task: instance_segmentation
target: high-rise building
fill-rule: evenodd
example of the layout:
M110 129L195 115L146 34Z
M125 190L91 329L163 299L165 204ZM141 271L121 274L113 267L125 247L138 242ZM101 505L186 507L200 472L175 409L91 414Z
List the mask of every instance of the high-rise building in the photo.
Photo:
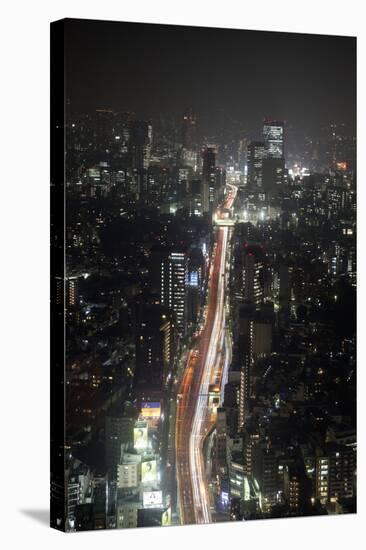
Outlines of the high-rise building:
M230 464L230 498L231 502L235 502L237 499L240 503L240 508L241 516L253 517L260 508L260 495L257 483L252 476L248 476L245 472L245 468L243 459L238 457L239 459L233 459Z
M152 126L150 122L142 121L134 121L130 123L129 130L131 163L131 167L141 173L143 170L148 168L151 154L152 140Z
M174 312L178 334L183 337L186 332L187 324L187 285L188 263L187 253L183 251L174 250L163 256L160 261L160 296L161 304L168 308Z
M243 173L245 170L246 165L247 167L248 157L248 141L246 138L242 138L239 142L238 149L238 162L239 168Z
M288 310L290 306L291 295L292 279L292 275L293 267L285 264L281 264L279 268L279 303L281 308Z
M265 146L264 142L253 141L248 145L247 152L247 182L250 187L262 187L263 181L263 161L265 157Z
M203 160L202 174L203 186L203 211L212 213L215 208L217 204L218 196L217 182L216 167L216 151L215 147L210 146L205 149L202 154Z
M332 186L328 186L326 191L326 195L327 215L329 219L338 216L340 212L348 206L347 201L347 190L341 187Z
M251 374L253 362L254 317L255 315L255 310L253 302L244 302L239 309L239 320L238 318L239 333L235 350L235 359L239 367L240 371L239 400L239 417L238 419L239 429L242 429L248 416L249 410L249 403L251 392Z
M79 295L79 282L77 277L73 277L71 276L66 278L66 305L70 307L78 305Z
M176 186L177 196L178 200L184 200L186 197L189 190L189 180L192 170L188 167L177 167Z
M285 167L284 159L278 158L265 158L263 161L263 189L269 198L277 192L281 190L281 187L284 181Z
M189 182L188 205L189 215L202 216L203 212L203 184L201 180L194 179Z
M267 356L271 353L272 345L272 323L259 319L254 322L253 350L254 357L263 357Z
M242 287L241 289L243 298L254 303L257 310L259 310L263 300L263 270L264 266L263 261L263 251L261 247L257 246L247 246L243 248L242 257Z
M94 127L96 147L98 151L105 151L108 147L111 142L112 137L113 133L112 129L114 124L115 118L115 114L113 110L109 109L96 109L95 114L94 121Z
M263 126L264 148L265 146L264 155L265 155L263 163L263 188L268 194L270 196L278 190L284 181L285 164L284 155L284 123L280 121L265 120Z
M226 170L222 167L217 165L216 170L216 187L218 195L219 200L220 202L223 197L226 183Z
M284 469L284 492L285 500L291 512L302 515L309 511L311 503L311 480L306 475L304 466L300 464L294 464L286 465Z
M253 450L253 473L259 484L262 496L262 508L264 512L268 512L276 503L278 488L278 461L275 450L264 445L256 445Z
M64 306L72 311L75 307L79 305L79 280L77 276L69 276L64 279L60 277L55 278L56 285L55 289L56 301L56 305L59 306L61 314L63 312Z
M356 140L351 131L345 123L333 123L323 129L321 148L322 154L326 160L328 166L335 170L340 170L340 171L349 169L353 170L355 166L355 153L356 149L355 144Z
M196 248L190 251L189 260L189 264L187 282L187 321L194 324L197 322L199 313L203 300L203 283L205 267L205 262L201 248Z
M192 150L196 145L197 141L196 131L197 127L196 122L196 117L191 113L183 116L182 125L182 145L185 149Z
M104 481L97 485L94 489L93 499L94 501L94 529L106 529L107 504L107 495L106 482Z
M263 124L263 134L264 142L266 153L266 158L271 158L284 159L284 123L281 121L269 120L265 120Z
M106 463L109 473L114 477L116 474L116 468L120 461L122 444L132 445L133 441L133 431L136 414L134 407L127 405L114 407L113 409L109 410L105 420L105 443Z
M133 187L138 198L147 188L147 171L150 162L152 143L152 127L151 123L143 121L132 121L129 126L129 148L130 164L135 182Z
M354 496L354 488L355 486L354 479L356 467L356 454L354 445L342 445L334 442L326 443L325 449L318 449L316 459L316 497L323 504L339 502L343 498L349 498Z
M225 476L227 472L227 433L226 416L226 412L225 408L218 408L217 411L216 434L216 450L217 470L221 478Z
M250 476L253 475L253 470L254 450L260 439L259 432L254 426L248 425L242 430L243 438L243 445L244 457L245 471L246 475Z
M142 304L137 307L136 338L136 363L134 389L134 396L140 399L147 400L161 399L164 393L164 389L172 370L174 353L175 325L173 317L172 308L168 308L158 304Z

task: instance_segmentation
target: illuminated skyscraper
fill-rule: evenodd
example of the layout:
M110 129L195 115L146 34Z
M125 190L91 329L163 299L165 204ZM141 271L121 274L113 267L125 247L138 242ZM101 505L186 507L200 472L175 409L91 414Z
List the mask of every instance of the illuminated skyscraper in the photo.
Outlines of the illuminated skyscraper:
M147 171L150 162L152 142L152 127L149 122L139 121L134 121L130 123L129 130L129 147L130 163L136 182L136 195L139 197L146 190L147 184Z
M273 158L284 159L284 123L280 121L265 120L263 126L263 135L267 158Z
M66 295L67 305L70 306L76 306L78 302L78 278L76 277L69 277L67 278L66 287Z
M243 173L245 169L245 166L247 166L248 158L248 141L246 138L242 138L239 142L238 151L238 160L239 168Z
M173 251L160 256L160 264L159 268L160 274L160 303L174 312L178 334L182 336L185 334L187 326L187 291L188 259L186 251Z
M263 127L263 132L265 151L265 157L263 163L263 187L266 192L271 195L278 191L284 180L284 171L285 167L284 152L284 123L279 121L265 120Z
M248 145L247 152L247 170L248 168L247 177L248 185L251 186L262 187L263 175L263 160L265 156L265 147L264 142L253 141Z
M253 360L253 347L254 325L254 306L252 302L246 302L240 307L239 314L239 334L236 351L240 369L239 402L239 428L243 427L249 412L249 401L251 393L251 379Z
M207 147L203 152L203 166L202 170L203 188L203 208L204 212L212 212L216 206L218 194L217 191L216 162L216 149L213 147Z
M242 293L244 299L253 302L257 310L260 308L263 298L263 252L261 248L257 246L249 246L244 248L242 259Z
M132 121L129 128L131 161L132 168L138 171L141 171L148 168L151 154L152 138L152 127L151 123L142 121Z

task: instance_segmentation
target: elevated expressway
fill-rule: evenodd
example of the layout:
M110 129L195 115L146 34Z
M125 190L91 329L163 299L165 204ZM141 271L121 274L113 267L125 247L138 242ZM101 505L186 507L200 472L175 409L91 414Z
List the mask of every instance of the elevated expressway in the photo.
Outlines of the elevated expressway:
M221 390L226 380L229 358L226 342L225 315L226 275L227 250L230 229L228 225L217 224L216 237L210 267L206 316L204 326L197 340L195 347L188 355L177 404L175 441L176 441L176 469L179 512L182 524L201 523L209 523L211 519L210 504L203 452L203 444L215 421L215 417L208 403L209 387L214 385ZM226 212L232 208L237 192L236 186L228 185L228 192L222 205L216 213L216 220L228 221Z

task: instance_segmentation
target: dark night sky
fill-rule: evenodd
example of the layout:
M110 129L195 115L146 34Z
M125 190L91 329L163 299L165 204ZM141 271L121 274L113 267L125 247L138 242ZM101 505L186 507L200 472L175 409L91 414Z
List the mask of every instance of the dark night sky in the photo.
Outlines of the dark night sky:
M186 109L192 108L206 123L206 130L214 132L219 125L234 119L250 132L254 133L265 116L282 119L300 130L312 132L330 121L345 122L353 129L355 112L356 67L355 38L295 34L124 23L68 20L66 27L67 94L73 111L83 111L101 106L134 111L140 116L153 117L163 114L181 115Z

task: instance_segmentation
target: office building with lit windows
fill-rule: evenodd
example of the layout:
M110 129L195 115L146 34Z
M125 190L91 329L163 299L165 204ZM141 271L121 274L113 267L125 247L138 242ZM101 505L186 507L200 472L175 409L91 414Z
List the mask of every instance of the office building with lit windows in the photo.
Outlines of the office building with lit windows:
M263 299L263 270L264 266L263 261L263 250L257 246L248 246L244 248L242 255L242 297L246 300L253 302L257 310L260 309Z
M216 166L216 151L215 147L207 147L203 152L203 165L202 169L203 191L203 212L213 212L214 208L216 207L218 195L217 185Z
M265 157L265 146L264 142L258 141L252 141L247 148L247 182L249 187L257 188L261 188L263 184L263 161Z
M175 324L172 309L166 307L159 304L139 304L136 315L136 364L134 380L134 393L135 397L146 400L162 399L166 385L171 374L174 355L175 329Z
M263 132L264 144L267 158L273 158L284 159L284 123L281 121L265 120L263 124Z
M284 123L280 121L265 120L263 126L264 151L263 170L263 188L269 197L273 196L278 191L279 191L284 180L285 170L284 147Z
M173 311L175 319L178 335L184 336L187 329L187 287L188 265L188 257L186 251L172 251L160 260L160 296L161 304Z

